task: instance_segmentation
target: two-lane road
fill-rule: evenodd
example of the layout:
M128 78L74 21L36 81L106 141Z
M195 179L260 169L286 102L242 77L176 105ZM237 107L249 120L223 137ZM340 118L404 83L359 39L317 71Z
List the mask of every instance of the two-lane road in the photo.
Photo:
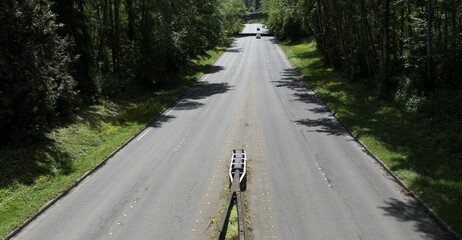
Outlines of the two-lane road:
M244 148L248 155L249 174L246 194L252 226L251 236L256 239L444 239L441 231L417 206L412 200L401 193L400 188L387 174L340 125L314 94L307 88L272 37L257 39L253 36L237 38L216 63L210 74L204 75L196 87L172 109L168 109L159 121L147 129L97 171L18 234L15 239L207 239L211 234L207 227L210 217L216 216L224 201L227 184L227 169L232 149ZM254 24L245 26L248 32L261 25Z

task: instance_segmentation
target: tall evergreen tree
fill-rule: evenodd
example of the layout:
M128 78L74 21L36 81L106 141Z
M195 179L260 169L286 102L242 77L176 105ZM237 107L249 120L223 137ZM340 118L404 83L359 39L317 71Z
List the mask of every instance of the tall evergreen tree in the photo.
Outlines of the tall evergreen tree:
M3 3L0 9L0 24L3 32L0 36L0 60L0 105L0 130L3 140L10 138L26 138L39 136L42 131L57 114L69 114L72 110L73 100L76 93L74 89L76 83L69 73L69 68L73 58L70 53L71 41L67 38L60 37L57 33L59 26L55 20L55 16L50 9L50 3L46 1L34 0L25 1L16 0Z

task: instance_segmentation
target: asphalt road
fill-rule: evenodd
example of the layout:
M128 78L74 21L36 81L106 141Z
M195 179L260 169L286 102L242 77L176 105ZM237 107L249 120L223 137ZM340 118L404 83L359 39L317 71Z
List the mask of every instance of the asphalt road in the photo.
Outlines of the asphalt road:
M97 171L18 234L16 239L208 239L211 233L207 228L210 217L216 216L225 199L225 193L228 181L227 171L232 149L243 148L247 151L249 172L246 195L252 227L248 234L254 239L443 239L442 232L417 206L386 173L342 127L314 94L305 86L272 37L256 38L252 36L236 38L229 50L222 55L208 74L203 76L197 86L173 108L167 110L160 120L148 128ZM256 25L247 25L244 32L256 31Z

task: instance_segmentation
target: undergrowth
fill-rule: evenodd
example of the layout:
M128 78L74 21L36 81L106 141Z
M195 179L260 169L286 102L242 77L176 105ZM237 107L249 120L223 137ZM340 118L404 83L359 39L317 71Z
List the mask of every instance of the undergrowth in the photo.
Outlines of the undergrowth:
M18 143L0 146L0 238L4 237L28 218L51 199L70 187L77 179L100 162L120 145L143 128L158 114L176 99L182 95L204 72L209 70L214 61L224 52L226 48L217 48L209 52L209 56L192 62L189 68L185 69L180 73L169 77L170 84L162 89L151 91L140 89L134 92L124 94L113 98L102 100L100 104L89 106L82 109L68 122L64 122L50 128L43 141L29 143ZM231 39L225 44L230 45Z
M321 56L317 51L315 42L310 40L298 42L283 42L281 46L289 58L301 72L307 82L320 96L327 105L353 134L357 137L395 173L403 181L460 235L462 234L462 209L460 205L462 201L462 123L462 92L451 90L440 91L427 98L411 93L408 98L399 97L393 101L387 102L380 101L376 94L378 89L374 89L363 79L357 79L349 80L323 64ZM404 96L399 91L396 96Z

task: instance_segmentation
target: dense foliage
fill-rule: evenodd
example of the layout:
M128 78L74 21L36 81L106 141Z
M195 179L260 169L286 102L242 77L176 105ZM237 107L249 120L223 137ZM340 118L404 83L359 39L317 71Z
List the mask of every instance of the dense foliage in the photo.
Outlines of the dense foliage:
M56 32L59 26L55 22L55 15L50 12L50 3L38 0L30 0L28 1L2 1L0 18L2 33L0 37L0 133L4 139L13 133L17 133L19 138L28 135L36 135L47 122L55 116L55 110L62 114L69 114L72 109L71 105L76 93L73 87L77 84L69 74L69 67L73 60L69 50L72 42L66 37L60 37Z
M224 28L225 34L226 35L231 35L237 33L238 33L242 30L243 26L243 22L241 21L235 21L241 19L245 19L245 8L246 8L242 1L243 0L229 0L227 1L223 1L221 5L221 13L223 17L222 23Z
M393 97L398 100L405 102L411 108L423 103L437 90L444 89L460 89L462 77L462 41L462 2L457 0L374 0L370 1L360 0L265 0L270 17L267 24L280 38L291 39L297 39L309 36L314 36L317 42L318 48L323 55L326 63L345 72L353 79L361 78L366 79L377 89L380 97L389 99Z
M261 0L243 0L243 1L245 5L245 6L249 12L253 12L257 11L261 9Z
M2 30L0 37L0 82L0 131L3 141L14 139L32 139L40 135L46 127L55 120L69 115L80 106L98 101L101 97L118 95L137 86L157 88L169 83L169 75L176 73L192 60L207 55L206 51L211 49L239 30L245 14L245 7L242 0L178 0L174 1L166 0L149 1L144 0L12 0L0 2L0 26Z

